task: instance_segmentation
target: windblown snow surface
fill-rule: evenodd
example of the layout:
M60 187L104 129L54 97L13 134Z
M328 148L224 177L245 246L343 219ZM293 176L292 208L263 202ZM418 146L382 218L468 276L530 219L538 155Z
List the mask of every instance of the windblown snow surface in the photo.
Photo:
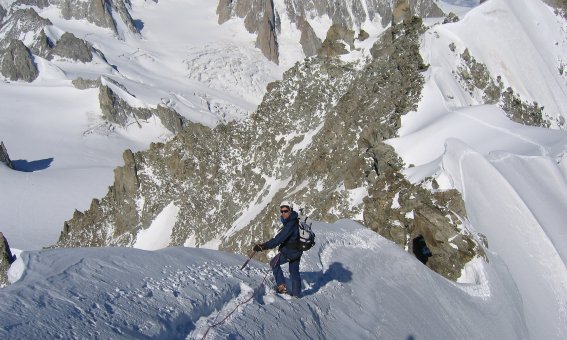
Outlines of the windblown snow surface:
M462 20L453 24L431 26L423 37L421 54L429 68L424 74L426 82L419 108L403 117L399 138L388 141L409 165L405 175L415 183L431 175L444 189L457 188L463 195L468 216L463 224L469 232L486 236L486 259L476 258L467 266L457 284L435 274L397 246L350 220L330 224L316 223L317 245L302 259L303 298L288 300L270 292L273 283L268 266L254 261L244 271L240 270L244 257L205 249L173 248L150 251L135 249L74 249L23 252L9 272L13 285L0 290L0 338L194 338L239 339L259 338L392 339L567 339L567 183L567 135L566 131L523 126L510 121L497 106L483 105L479 93L466 93L453 77L465 47L507 86L513 87L526 100L540 103L549 117L567 117L567 77L558 70L567 65L567 24L540 0L490 0L470 10L478 1L464 0L438 3L458 13ZM88 158L90 153L60 147L47 149L48 141L65 142L65 133L50 135L56 124L44 122L37 106L28 123L33 127L25 138L32 144L16 143L13 159L42 160L53 157L53 164L46 170L16 175L0 165L2 221L21 227L21 237L27 235L28 216L35 207L47 221L54 203L44 208L42 194L48 199L71 199L75 195L61 176L72 174L71 169L81 169L62 153L72 152ZM85 171L93 171L105 156L109 159L105 176L109 176L118 156L107 154L106 143L122 141L122 133L77 139L97 151L91 155L93 163L83 163ZM0 132L24 142L23 129L14 113L11 119L3 119ZM45 104L57 97L49 96L50 86L37 81L28 86ZM2 83L1 96L19 99L22 106L31 105L25 95ZM177 214L173 206L151 226L168 229ZM69 103L56 112L87 127L88 115L74 116ZM69 88L69 94L81 99L96 114L94 95ZM156 229L141 239L140 248L155 249L164 242L161 238L151 242ZM6 194L6 179L20 183ZM44 194L58 183L62 188L55 194ZM148 29L153 25L149 17L144 21ZM45 244L35 240L33 249ZM22 114L14 101L11 107ZM215 328L208 326L227 319Z
M273 281L270 268L253 260L244 270L240 270L244 257L212 250L188 248L168 248L152 252L126 248L27 251L11 270L10 275L23 274L19 281L0 291L0 338L122 338L201 339L207 332L207 339L401 339L512 338L519 339L528 337L521 309L522 300L512 280L506 278L506 267L496 258L489 267L479 263L474 283L453 283L434 273L396 245L352 221L343 220L333 224L315 223L318 244L303 256L301 268L304 291L301 299L285 298L273 293ZM223 321L228 316L225 322L209 329L209 325Z

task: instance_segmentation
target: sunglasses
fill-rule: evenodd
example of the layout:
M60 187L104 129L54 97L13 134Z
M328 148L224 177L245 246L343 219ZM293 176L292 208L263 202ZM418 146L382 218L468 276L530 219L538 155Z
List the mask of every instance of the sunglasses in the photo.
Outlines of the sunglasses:
M290 210L280 210L280 213L284 214L285 213L289 213Z

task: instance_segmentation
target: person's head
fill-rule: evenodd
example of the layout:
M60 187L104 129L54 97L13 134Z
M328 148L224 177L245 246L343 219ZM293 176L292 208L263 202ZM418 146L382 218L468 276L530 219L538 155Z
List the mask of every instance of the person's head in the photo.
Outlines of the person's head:
M287 201L283 201L280 205L280 212L283 217L286 218L290 215L291 211L293 211L293 205L291 202Z

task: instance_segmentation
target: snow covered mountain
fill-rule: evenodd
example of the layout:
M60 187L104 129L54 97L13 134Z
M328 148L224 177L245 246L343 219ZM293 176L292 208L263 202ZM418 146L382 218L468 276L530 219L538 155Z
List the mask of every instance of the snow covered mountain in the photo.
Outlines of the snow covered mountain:
M275 337L272 314L284 319L292 337L340 338L345 329L362 338L389 337L561 339L567 337L567 285L565 213L567 207L566 162L567 27L563 2L531 0L444 1L434 3L449 16L420 20L410 18L419 6L434 2L400 1L390 8L393 24L384 28L379 8L351 11L320 7L323 2L267 1L274 17L266 17L276 30L250 29L248 16L235 7L256 1L204 3L176 1L156 2L137 1L127 2L109 1L102 6L69 8L66 1L2 1L3 60L22 61L19 81L10 80L16 63L8 64L0 90L3 104L0 133L16 171L0 163L2 229L13 246L27 250L55 243L62 223L77 209L61 234L58 246L124 245L147 249L186 245L243 252L255 242L269 238L276 230L274 207L284 197L305 205L318 220L353 219L395 242L399 247L349 221L317 225L321 248L308 254L303 264L305 298L288 303L263 290L212 333L217 337ZM100 336L201 337L218 313L227 313L259 285L267 267L257 264L246 274L235 270L244 258L203 250L176 248L149 253L131 249L77 250L64 249L26 253L10 268L11 281L22 280L3 290L2 310L44 315L28 327L13 317L0 320L7 335L33 336L38 322L57 335L54 325L69 318L65 331L69 337L86 337L95 328L76 329L83 323L103 324ZM412 237L423 233L435 254L428 264L433 273L410 257ZM136 286L145 279L172 278L165 265L184 271L186 259L189 282L177 276L159 285L166 293L151 292L148 304L140 301L150 286ZM223 288L210 286L194 271L206 261L220 263L217 277ZM77 288L87 285L74 269L104 287L77 295ZM35 18L24 31L13 31L22 26L19 16ZM119 273L135 265L136 282ZM310 317L300 319L283 317L282 310ZM277 61L262 46L277 46ZM132 301L139 301L140 313L130 313ZM322 296L329 287L335 294L332 300ZM116 295L103 285L114 281ZM60 308L58 315L45 300ZM317 55L295 64L314 51ZM173 288L184 286L182 295Z
M503 338L526 339L529 335L524 322L521 297L506 272L505 265L497 259L488 266L476 261L477 272L470 283L453 283L434 273L396 245L354 222L345 220L332 224L314 224L319 243L304 256L302 263L304 295L301 299L285 299L271 291L273 280L268 266L254 261L244 270L239 270L245 257L211 250L188 248L168 248L153 252L124 248L64 249L26 252L9 273L14 276L23 275L18 282L0 291L0 337L5 338L35 338L39 337L90 338L244 339L255 338L315 339L468 338Z

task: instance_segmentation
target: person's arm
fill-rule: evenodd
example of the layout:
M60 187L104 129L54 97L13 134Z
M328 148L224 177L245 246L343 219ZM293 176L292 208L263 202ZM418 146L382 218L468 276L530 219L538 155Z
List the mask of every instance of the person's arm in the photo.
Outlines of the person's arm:
M263 249L262 250L275 248L276 247L287 240L291 235L293 231L292 226L293 228L293 224L292 222L288 222L276 236L268 241L259 246Z

